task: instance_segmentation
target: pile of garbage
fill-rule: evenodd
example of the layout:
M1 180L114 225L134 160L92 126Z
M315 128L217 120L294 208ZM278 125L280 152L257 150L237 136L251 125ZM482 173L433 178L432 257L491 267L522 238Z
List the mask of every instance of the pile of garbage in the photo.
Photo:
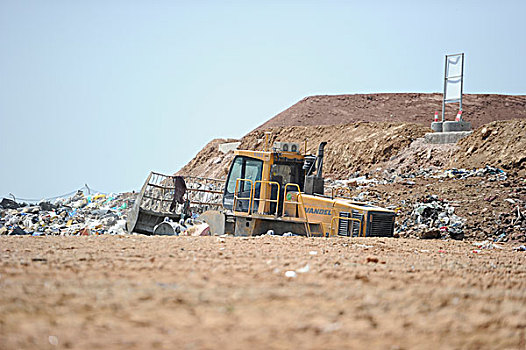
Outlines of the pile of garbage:
M402 174L391 175L391 177L396 183L396 178L399 177L403 179L412 178L432 178L441 179L445 178L460 179L466 179L470 177L487 177L489 182L496 181L503 181L507 179L507 174L504 170L487 165L482 168L464 169L450 168L452 169L441 170L429 168L423 168ZM389 173L384 171L384 177Z
M507 179L507 173L501 169L486 165L484 168L467 170L465 169L457 169L455 168L446 170L440 177L445 177L461 179L465 179L469 177L477 176L479 177L488 176L490 181L502 181Z
M403 219L397 228L397 232L400 236L402 234L407 237L417 237L422 239L443 238L461 239L464 238L464 226L465 220L455 214L455 207L451 206L447 201L441 199L436 195L428 195L418 200L413 206L413 209L410 215Z
M133 205L135 194L131 193L109 194L86 194L80 190L74 195L67 198L60 198L52 202L48 201L43 201L37 204L18 203L14 200L3 198L0 202L0 235L90 235L113 234L126 234L126 218L128 209Z
M447 178L463 180L472 177L486 177L490 182L507 180L507 174L504 170L487 165L483 168L465 169L450 168L452 169L441 170L430 168L422 168L414 171L401 174L386 170L381 171L379 167L374 173L362 175L358 172L354 173L348 180L333 180L328 177L325 181L325 186L329 191L333 189L350 188L357 188L358 190L381 185L397 183L403 183L407 185L416 185L407 179L424 178L429 178L442 179Z
M513 241L526 242L526 216L525 212L526 206L524 202L520 203L521 201L517 199L515 200L508 198L503 201L516 205L508 212L503 212L499 214L495 221L496 228L493 229L494 235L503 236L503 241Z

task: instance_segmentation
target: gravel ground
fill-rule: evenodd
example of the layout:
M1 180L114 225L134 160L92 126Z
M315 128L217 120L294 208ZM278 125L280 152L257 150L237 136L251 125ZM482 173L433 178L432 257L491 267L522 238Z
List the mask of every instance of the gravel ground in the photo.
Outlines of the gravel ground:
M110 236L65 237L27 237L1 236L0 241L0 349L219 349L287 349L291 348L314 349L368 348L389 349L526 349L526 252L514 252L511 245L504 245L504 249L476 250L472 243L460 241L401 239L372 239L277 237L264 236L255 238Z

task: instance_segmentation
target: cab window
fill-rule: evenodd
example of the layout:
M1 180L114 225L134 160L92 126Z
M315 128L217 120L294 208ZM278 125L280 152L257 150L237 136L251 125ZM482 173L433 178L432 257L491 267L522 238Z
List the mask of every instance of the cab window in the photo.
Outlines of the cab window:
M226 194L233 194L235 190L237 178L246 179L253 181L252 182L261 180L262 175L263 161L246 157L241 156L237 156L234 160L228 177L226 186L225 190ZM250 183L246 181L242 181L239 185L239 190L242 192L250 191Z
M294 183L299 185L301 190L303 190L304 172L301 164L292 163L284 162L277 162L272 166L271 173L271 180L280 183L280 186L283 186L289 183Z

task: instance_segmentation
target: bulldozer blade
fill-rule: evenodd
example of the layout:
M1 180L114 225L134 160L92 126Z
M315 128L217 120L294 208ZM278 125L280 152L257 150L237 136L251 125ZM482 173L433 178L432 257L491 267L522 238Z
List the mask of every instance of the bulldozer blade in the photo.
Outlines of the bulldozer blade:
M221 235L225 234L225 230L226 218L225 214L219 211L215 210L208 210L203 213L199 216L198 220L206 222L210 226L210 230L211 234L216 235Z

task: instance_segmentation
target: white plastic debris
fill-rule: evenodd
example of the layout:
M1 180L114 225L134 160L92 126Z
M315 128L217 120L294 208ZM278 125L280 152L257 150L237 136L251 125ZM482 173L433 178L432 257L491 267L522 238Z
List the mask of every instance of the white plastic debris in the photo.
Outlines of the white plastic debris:
M305 266L296 270L297 273L306 273L310 271L310 267L307 263Z
M58 337L53 335L50 335L48 338L49 343L54 346L57 346L59 344Z
M357 244L355 244L356 247L368 249L368 248L372 248L373 246L373 245Z
M297 275L295 271L290 270L285 272L285 277L289 278L293 278L297 277Z

